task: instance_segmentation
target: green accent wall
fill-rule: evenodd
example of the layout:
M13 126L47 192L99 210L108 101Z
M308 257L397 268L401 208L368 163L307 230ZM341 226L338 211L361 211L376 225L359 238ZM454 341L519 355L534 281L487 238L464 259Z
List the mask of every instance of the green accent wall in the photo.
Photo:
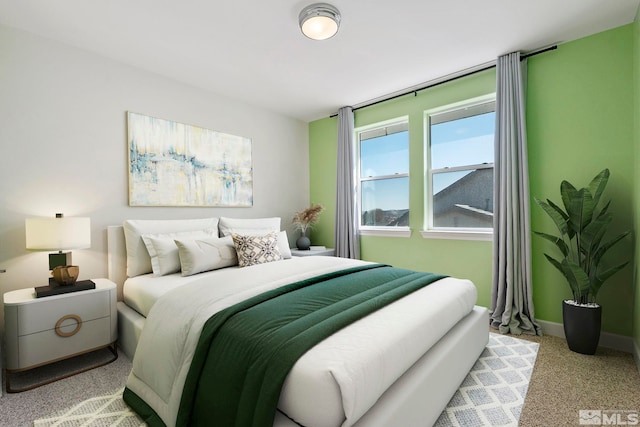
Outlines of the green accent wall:
M628 25L560 45L557 50L530 58L528 69L527 114L530 185L531 195L561 203L559 185L564 178L579 188L587 185L598 172L607 167L612 173L603 198L613 200L610 209L614 219L610 229L611 235L633 228L634 162L633 125L633 60L632 25ZM536 318L562 323L561 301L570 297L569 289L561 274L542 256L545 251L555 254L549 243L534 237L532 243L533 294ZM603 331L630 336L632 332L633 268L628 266L603 285L597 300L603 307ZM536 204L532 204L531 212L532 230L553 232L555 227ZM633 246L631 239L627 239L611 250L610 259L630 259Z
M614 232L632 228L634 224L634 164L640 165L634 158L634 108L633 81L634 25L628 25L558 46L556 50L529 58L527 112L531 195L559 201L559 184L564 179L582 187L603 168L608 167L612 174L605 196L613 200ZM491 305L492 242L434 239L422 239L424 204L424 157L423 116L424 110L495 92L495 70L491 69L410 95L355 111L355 127L408 115L410 122L410 225L412 233L410 238L361 236L361 254L364 259L422 271L432 271L472 280L478 288L478 305ZM310 180L310 201L324 205L326 209L312 233L313 244L332 246L335 206L337 117L313 121L309 126ZM561 323L561 301L571 295L563 277L543 258L543 251L553 249L534 237L532 245L533 257L533 294L536 318ZM632 268L628 266L605 284L598 298L603 306L603 331L631 336L634 289ZM552 231L553 226L532 200L531 216L533 230ZM628 257L634 246L629 238L611 256L615 258Z

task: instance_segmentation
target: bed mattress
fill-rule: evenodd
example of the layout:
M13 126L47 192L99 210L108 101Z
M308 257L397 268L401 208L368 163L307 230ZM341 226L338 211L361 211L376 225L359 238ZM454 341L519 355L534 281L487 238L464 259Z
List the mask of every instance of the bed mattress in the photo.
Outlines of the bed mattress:
M298 360L285 381L278 408L289 417L306 426L349 426L356 422L398 378L465 316L472 311L476 298L476 287L468 280L448 278L436 282L354 323L320 343ZM330 257L304 257L242 269L234 268L221 270L198 277L183 278L178 275L141 280L134 286L125 285L125 300L148 317L133 364L133 368L127 386L150 405L167 425L173 425L187 371L202 325L212 314L241 300L281 285L328 272L359 265L364 262Z

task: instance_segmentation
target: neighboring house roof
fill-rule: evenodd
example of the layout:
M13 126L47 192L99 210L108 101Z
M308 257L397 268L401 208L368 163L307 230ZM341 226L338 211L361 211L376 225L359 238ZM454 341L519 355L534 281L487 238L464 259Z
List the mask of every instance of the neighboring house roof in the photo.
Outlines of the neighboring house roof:
M493 168L474 170L433 196L433 219L435 227L446 227L451 226L460 227L485 227L489 228L493 226Z
M433 212L434 216L434 225L438 227L446 227L450 226L491 228L493 224L493 168L474 170L436 194L434 198ZM409 227L409 210L391 210L373 209L363 213L363 225L375 225Z
M389 225L390 226L408 227L409 225L409 210L405 212L399 217L392 221Z
M488 211L472 207L468 205L460 204L455 204L455 206L462 209L466 209L470 211L484 215L493 217L493 212Z

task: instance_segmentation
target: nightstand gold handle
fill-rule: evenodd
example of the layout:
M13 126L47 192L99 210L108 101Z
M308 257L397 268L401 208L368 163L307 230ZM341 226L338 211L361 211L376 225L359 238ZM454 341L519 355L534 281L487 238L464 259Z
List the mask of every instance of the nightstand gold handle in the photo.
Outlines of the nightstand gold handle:
M55 329L56 334L62 337L69 337L74 335L80 330L82 323L81 318L77 315L73 314L69 314L62 317L58 320L56 324ZM77 323L76 327L73 331L69 332L62 332L61 327L63 322L69 319L74 319Z

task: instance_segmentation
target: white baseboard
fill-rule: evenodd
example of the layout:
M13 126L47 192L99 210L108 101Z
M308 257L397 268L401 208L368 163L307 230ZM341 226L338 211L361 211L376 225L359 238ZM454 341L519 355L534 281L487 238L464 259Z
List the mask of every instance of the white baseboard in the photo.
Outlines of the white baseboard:
M634 349L633 354L636 365L639 373L640 373L640 347L638 347L638 343L634 340L633 341L633 345Z
M640 371L640 351L632 338L627 336L605 332L601 332L599 346L613 349L630 353L634 353L635 358ZM544 334L558 337L565 338L564 329L563 324L535 319L541 327Z

